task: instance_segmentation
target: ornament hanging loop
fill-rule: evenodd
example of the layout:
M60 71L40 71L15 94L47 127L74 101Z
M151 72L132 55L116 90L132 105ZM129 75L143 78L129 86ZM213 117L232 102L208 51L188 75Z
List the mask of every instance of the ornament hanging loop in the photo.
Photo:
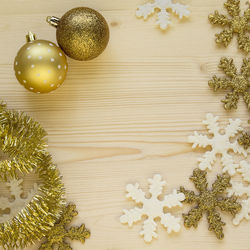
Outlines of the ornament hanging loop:
M26 36L26 38L27 42L31 42L35 40L36 40L36 36L37 35L33 34L30 30Z
M46 19L46 20L51 26L56 27L57 27L60 21L60 18L53 16L48 16Z

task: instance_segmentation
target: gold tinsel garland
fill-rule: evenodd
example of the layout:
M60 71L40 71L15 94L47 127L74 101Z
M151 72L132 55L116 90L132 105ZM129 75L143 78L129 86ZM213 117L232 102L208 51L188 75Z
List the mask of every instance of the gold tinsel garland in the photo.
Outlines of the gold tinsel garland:
M0 181L7 181L8 179L15 178L20 174L27 174L33 171L38 174L42 183L37 194L33 198L29 204L25 207L11 220L4 223L0 224L0 245L5 249L23 248L47 235L61 215L64 205L65 207L64 189L58 169L53 165L51 156L46 150L47 145L45 139L46 132L40 125L29 117L21 113L14 111L7 110L5 104L0 104L0 148L10 159L5 160L0 163Z

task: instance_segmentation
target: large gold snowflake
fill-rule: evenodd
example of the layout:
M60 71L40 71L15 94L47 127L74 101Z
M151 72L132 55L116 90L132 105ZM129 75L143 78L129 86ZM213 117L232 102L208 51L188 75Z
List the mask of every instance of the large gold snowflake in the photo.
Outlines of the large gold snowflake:
M227 89L231 90L222 101L226 110L236 109L240 96L242 96L249 110L250 110L250 83L249 79L250 73L250 58L243 59L243 63L240 72L238 72L234 63L233 59L222 58L218 67L224 72L227 78L218 78L217 76L213 76L212 80L209 81L209 86L215 91L222 89Z
M228 174L218 175L216 181L212 185L212 189L208 189L208 185L206 177L206 172L199 169L195 169L190 179L194 184L196 188L199 192L199 194L196 194L192 191L187 190L183 187L180 187L180 192L185 194L186 199L183 201L190 204L195 203L198 205L191 209L187 214L183 214L185 227L189 228L193 226L193 227L197 228L198 224L204 213L206 213L209 226L209 231L213 231L218 239L222 239L224 236L223 231L223 227L225 224L221 219L220 215L216 209L218 208L222 210L230 213L233 215L237 214L241 209L241 205L237 202L235 197L224 197L223 194L227 188L231 187L230 180L231 179Z
M209 15L209 20L212 24L219 25L226 28L220 33L216 34L216 43L220 44L226 47L228 46L232 39L234 34L237 34L238 40L238 48L247 53L250 51L250 42L248 34L250 30L250 23L249 25L250 18L250 8L249 6L241 17L240 4L240 0L228 0L224 5L228 12L230 17L224 16L226 15L221 14L216 10L214 13Z

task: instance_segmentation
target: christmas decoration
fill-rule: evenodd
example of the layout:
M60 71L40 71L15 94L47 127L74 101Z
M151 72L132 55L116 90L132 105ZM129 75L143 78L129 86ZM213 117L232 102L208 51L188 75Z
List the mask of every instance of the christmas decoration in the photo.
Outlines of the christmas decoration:
M13 218L17 213L21 211L21 209L27 205L38 191L38 185L36 184L35 183L33 189L29 191L26 197L23 197L23 190L21 186L24 180L20 179L13 179L9 181L6 184L10 190L11 197L15 199L13 200L9 200L8 198L4 197L0 197L0 210L4 211L4 210L8 209L8 213L3 213L0 217L0 223L3 223Z
M21 249L37 240L39 240L49 231L60 216L64 203L64 189L59 172L52 162L52 158L46 150L47 145L44 138L46 133L40 125L29 117L23 114L15 111L7 110L5 104L0 104L0 148L4 154L8 155L7 159L0 162L0 181L7 182L13 179L18 179L18 174L26 175L32 172L38 175L41 184L38 189L38 191L27 205L22 208L16 215L11 214L12 219L0 224L0 245L5 249Z
M247 183L246 187L242 182L239 182L231 181L232 187L228 190L228 194L231 195L235 195L240 197L243 198L240 202L242 207L242 209L239 214L236 215L233 220L233 224L235 225L239 225L241 221L245 218L246 220L250 220L250 186L250 165L246 161L242 161L240 165L242 165L241 166L238 172L242 173L242 179ZM246 199L242 197L247 197Z
M250 73L250 58L243 59L243 63L240 71L238 74L233 59L222 58L219 65L219 68L224 71L227 78L218 78L217 76L213 76L213 79L209 81L209 85L215 92L219 89L229 89L230 91L222 101L226 110L236 109L241 94L246 104L248 109L250 110L250 83L249 79Z
M203 122L206 126L209 134L207 136L199 134L195 131L194 135L188 137L188 141L193 144L192 148L201 147L206 148L207 146L211 146L212 150L205 153L203 157L198 159L199 163L199 167L202 171L207 169L211 170L214 163L216 159L217 154L221 155L221 160L223 168L223 173L228 172L231 176L235 174L238 164L234 163L233 157L229 153L230 149L236 154L240 154L246 157L247 155L246 151L239 145L237 141L232 142L232 140L239 132L243 130L240 125L242 124L240 119L233 120L229 118L229 123L225 129L225 133L222 133L218 123L219 116L214 116L209 113L206 117L207 118Z
M180 187L180 192L184 193L186 199L183 201L189 204L195 203L198 205L191 209L187 214L183 214L184 221L184 225L188 228L193 227L197 227L199 222L205 212L207 215L207 219L209 226L209 231L213 231L218 239L224 238L223 227L225 224L221 219L221 215L217 212L217 208L235 215L241 211L241 205L237 201L236 197L224 197L223 194L227 188L231 187L230 181L230 177L228 174L218 175L216 181L212 185L212 189L210 190L208 189L208 185L206 177L207 173L199 169L195 169L190 179L194 184L196 189L200 192L196 194L192 191L187 190L183 187Z
M250 146L250 133L243 133L243 135L238 139L238 143L242 146L247 150Z
M63 15L61 19L53 16L51 17L47 17L47 22L53 26L57 28L56 35L58 44L68 56L74 59L79 60L89 60L93 59L98 56L103 52L107 45L109 40L109 29L108 25L106 21L102 15L96 11L92 9L84 7L78 7L80 8L75 8L67 12Z
M223 27L225 29L220 33L216 35L216 43L222 45L226 47L228 46L232 39L235 33L238 37L238 48L247 53L250 51L250 42L248 33L249 33L250 10L250 7L247 8L243 15L241 15L240 6L240 0L227 0L224 5L228 12L230 17L221 14L217 11L209 15L209 21L213 24L218 25Z
M184 17L188 17L190 15L190 11L188 10L187 6L184 5L179 3L175 3L174 4L172 0L154 0L154 2L152 3L147 3L143 5L139 6L136 12L136 16L140 18L141 17L143 17L145 21L151 14L153 14L156 10L160 10L157 15L158 15L157 21L156 24L159 25L162 30L164 30L172 23L170 19L170 15L168 11L168 10L172 10L172 12L179 16L180 20Z
M68 238L72 240L78 240L83 243L84 243L86 238L90 237L90 232L86 229L84 224L83 224L79 227L72 227L68 229L67 226L78 213L76 210L76 206L74 204L70 204L66 206L65 207L61 217L51 230L46 237L46 242L44 243L40 246L39 250L43 250L54 249L57 245L58 249L66 250L70 250L71 249L70 244L66 242L66 238Z
M68 67L67 64L67 60L62 50L53 43L49 41L43 40L36 40L35 36L30 32L27 36L27 42L19 51L15 59L14 68L17 80L28 90L37 93L47 93L52 91L58 88L62 84L65 79Z
M148 218L144 222L143 229L140 233L140 235L144 236L144 240L147 242L151 242L153 238L157 238L158 234L156 233L156 229L157 225L155 221L156 217L161 219L161 224L166 228L168 233L171 233L172 231L177 232L180 230L180 218L175 217L169 213L164 213L164 208L170 208L178 206L181 207L182 205L181 201L183 201L186 197L181 193L177 193L176 189L170 194L165 196L163 200L159 200L159 196L162 194L163 188L166 184L162 179L161 175L155 175L152 179L148 179L150 186L149 193L150 191L151 197L147 199L144 192L139 188L139 184L137 182L135 185L129 184L127 185L126 190L128 193L126 197L134 200L137 204L141 203L143 207L136 207L130 210L123 209L124 214L120 218L120 223L126 223L130 226L137 222L141 220L143 215L146 215Z

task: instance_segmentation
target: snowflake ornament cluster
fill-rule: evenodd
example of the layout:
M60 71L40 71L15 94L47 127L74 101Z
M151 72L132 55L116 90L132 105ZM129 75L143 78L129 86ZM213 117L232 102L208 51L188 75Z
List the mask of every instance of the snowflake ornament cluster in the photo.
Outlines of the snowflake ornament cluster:
M238 173L241 174L243 182L239 182L231 181L232 187L228 190L228 194L231 195L235 195L242 198L241 203L242 209L239 214L237 214L233 220L233 224L235 225L239 225L241 221L245 218L246 220L250 220L250 165L249 163L245 161L241 161L240 164L239 168L237 170ZM246 185L243 185L245 181Z
M22 186L23 180L21 179L13 179L7 182L6 183L6 184L10 191L11 196L13 197L13 201L8 198L4 197L0 197L0 211L3 211L7 209L10 211L7 213L3 213L0 217L0 223L5 223L5 222L10 220L28 204L32 199L37 192L38 190L38 185L34 183L33 189L31 189L28 193L25 198L23 198L24 192Z
M163 187L167 184L162 179L161 175L154 175L153 179L147 179L150 185L149 190L151 197L147 200L145 193L139 188L139 184L137 183L134 185L129 183L126 188L127 194L127 198L134 200L137 204L141 204L143 207L136 207L130 210L125 209L123 210L124 214L120 218L120 222L126 224L126 223L131 227L135 223L141 220L143 215L147 215L147 219L144 222L142 232L141 230L140 235L144 237L145 242L151 242L153 238L159 237L156 231L157 225L155 221L156 218L160 218L160 223L166 228L168 233L175 232L179 232L180 228L180 218L175 217L170 213L165 213L163 208L182 207L182 202L185 198L184 193L178 193L175 189L171 194L167 195L160 201L159 197L163 192Z
M209 146L211 147L211 151L207 151L203 156L203 157L198 159L199 163L199 167L201 170L212 169L212 166L216 160L217 155L221 155L221 161L223 168L223 173L228 172L230 176L234 175L239 164L235 163L234 159L230 153L231 150L236 154L242 155L246 158L247 154L243 147L240 146L236 140L234 142L230 141L235 138L237 134L243 130L240 119L232 120L234 119L229 119L229 123L226 127L223 134L217 120L220 118L209 113L206 118L203 122L206 126L208 131L208 135L199 134L195 131L194 135L188 137L188 141L193 144L192 148L200 147L205 148Z
M224 194L227 189L231 187L230 178L229 174L217 175L217 178L213 184L211 189L208 188L207 178L206 177L207 173L197 168L193 171L193 175L189 178L194 184L196 189L198 190L198 195L193 191L186 190L184 187L180 187L180 192L184 193L186 198L184 202L191 204L195 203L197 205L191 209L187 214L183 214L184 220L184 225L188 228L193 227L197 227L199 222L203 215L203 214L207 214L207 219L209 226L209 231L213 231L218 239L222 239L224 236L223 231L223 227L226 224L221 220L221 216L217 210L219 209L222 211L228 212L234 216L241 211L241 204L237 202L236 197L232 196L225 196Z
M238 45L239 49L249 54L250 48L249 32L250 30L249 26L250 16L250 8L249 6L241 16L240 4L240 0L227 0L224 5L228 12L230 16L226 16L216 11L212 14L209 15L209 20L212 24L221 26L224 28L222 32L216 35L216 43L227 47L233 38L234 34L236 34L238 38Z
M190 10L189 12L188 7L182 4L178 3L173 3L173 0L153 0L155 1L151 3L147 3L143 5L139 6L136 12L136 16L140 18L143 17L144 19L145 20L157 10L159 10L157 19L156 24L159 25L162 30L165 30L172 23L170 19L170 15L168 11L170 10L174 13L179 16L180 20L184 17L188 17L190 14Z

